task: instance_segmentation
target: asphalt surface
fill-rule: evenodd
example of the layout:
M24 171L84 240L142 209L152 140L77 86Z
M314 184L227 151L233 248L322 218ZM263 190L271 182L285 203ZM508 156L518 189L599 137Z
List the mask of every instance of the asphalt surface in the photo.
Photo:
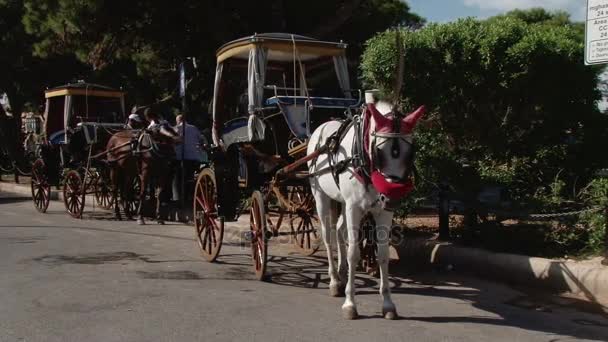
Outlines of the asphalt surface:
M342 320L340 308L343 299L328 297L326 267L324 256L300 257L290 246L271 244L269 270L273 275L267 283L253 280L248 247L240 242L237 233L229 233L217 263L207 263L199 256L192 227L174 224L137 226L134 222L115 222L107 212L87 207L87 216L81 220L68 218L59 202L52 202L48 214L38 214L28 198L12 196L0 194L0 341L322 341L539 341L608 340L608 318L586 306L582 310L578 301L533 295L501 285L443 270L423 273L400 274L392 277L393 296L401 319L394 321L381 319L381 300L378 294L378 281L365 275L358 276L357 298L362 319L355 321Z

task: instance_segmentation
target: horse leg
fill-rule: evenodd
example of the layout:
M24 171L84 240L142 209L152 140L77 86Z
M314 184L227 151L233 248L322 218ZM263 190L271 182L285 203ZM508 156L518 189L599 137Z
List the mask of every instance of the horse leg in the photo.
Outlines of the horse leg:
M164 179L163 177L158 177L159 182L160 183L155 186L156 206L156 210L155 211L156 215L157 223L161 225L164 225L163 214L161 211L162 207L162 202L161 198L164 194L165 186L163 185Z
M344 295L345 288L347 283L348 275L347 245L347 230L344 213L342 212L339 216L337 223L337 231L336 231L338 247L338 266L340 282L340 290Z
M130 205L137 194L132 194L134 177L129 174L127 170L123 170L122 175L121 191L122 195L121 196L121 200L125 214L129 220L133 220L133 209ZM137 179L138 175L134 178Z
M396 308L391 298L389 275L388 271L389 255L390 229L391 229L393 213L382 211L375 215L374 219L376 223L377 264L380 270L380 294L383 298L383 303L382 310L383 316L387 319L397 319L397 313Z
M157 179L158 183L157 183L155 188L156 200L156 213L157 223L164 226L164 219L163 221L164 214L163 209L162 202L167 199L166 189L167 182L169 178L168 176L170 171L169 165L165 163L159 171ZM161 167L159 164L159 168Z
M143 212L143 205L144 207L146 188L147 188L149 179L148 170L142 168L142 169L141 173L139 177L140 185L140 193L138 194L139 198L139 203L137 211L138 219L138 224L143 225L145 225L145 222Z
M343 208L343 215L345 216L348 235L348 249L347 253L348 263L348 279L345 291L346 298L344 303L342 306L343 316L347 319L354 319L358 318L358 314L355 299L355 282L356 270L360 257L359 243L360 223L363 216L361 209L356 207L350 203L346 203Z
M318 216L320 221L323 240L326 250L328 261L328 274L330 278L329 291L331 296L336 297L341 296L339 277L336 268L332 246L332 234L334 228L336 217L335 203L328 196L321 192L313 190Z
M110 175L112 187L112 191L114 200L114 208L115 218L120 221L123 220L120 213L119 202L119 186L121 186L121 178L118 170L118 166L113 166L110 171ZM120 191L121 195L122 197L122 193Z

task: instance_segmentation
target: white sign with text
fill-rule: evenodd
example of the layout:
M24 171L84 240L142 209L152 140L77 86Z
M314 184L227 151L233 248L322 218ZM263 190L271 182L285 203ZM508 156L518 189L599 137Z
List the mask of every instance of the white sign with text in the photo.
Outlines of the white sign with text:
M587 7L586 34L585 57L585 64L590 65L608 63L608 0L587 0Z

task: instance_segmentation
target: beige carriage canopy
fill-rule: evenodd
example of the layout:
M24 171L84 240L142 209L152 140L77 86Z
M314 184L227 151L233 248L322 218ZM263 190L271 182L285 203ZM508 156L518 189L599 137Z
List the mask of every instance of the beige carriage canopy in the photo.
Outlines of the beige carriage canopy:
M222 78L226 63L246 63L247 73L247 110L249 117L249 133L245 140L251 141L255 140L251 132L251 126L260 126L258 115L265 105L264 92L267 87L267 71L272 63L284 63L293 65L294 71L298 68L298 73L304 75L306 65L321 59L333 59L333 65L339 86L346 99L351 97L350 83L346 53L347 45L341 42L329 42L299 35L283 33L266 33L264 34L256 34L230 42L220 47L216 54L217 62L214 89L213 108L213 135L214 143L218 146L220 134L219 127L227 118L222 116L218 107L218 103L223 95L221 91ZM305 84L298 89L307 88Z
M44 132L48 141L53 144L64 144L68 142L68 135L64 133L75 127L79 122L123 123L125 119L125 105L124 98L125 92L101 85L82 82L77 82L45 90L46 105L44 116Z

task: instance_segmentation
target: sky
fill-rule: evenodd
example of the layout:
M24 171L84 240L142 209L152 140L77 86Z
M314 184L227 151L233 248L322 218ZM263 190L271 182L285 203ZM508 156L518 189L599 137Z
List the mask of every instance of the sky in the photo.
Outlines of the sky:
M586 0L406 0L413 11L425 18L430 22L445 22L452 21L459 18L472 16L473 17L486 18L504 12L518 8L523 9L535 7L541 7L551 10L563 10L570 13L573 20L580 21L584 21L586 8Z

